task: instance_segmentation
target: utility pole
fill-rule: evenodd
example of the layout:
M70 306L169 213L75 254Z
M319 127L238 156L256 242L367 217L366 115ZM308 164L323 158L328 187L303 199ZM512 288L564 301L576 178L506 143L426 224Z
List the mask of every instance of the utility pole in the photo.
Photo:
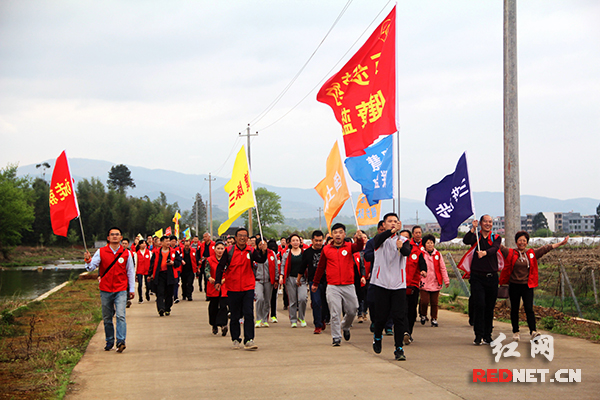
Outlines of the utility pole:
M209 173L209 179L205 178L209 183L209 193L210 213L210 231L211 239L213 236L213 224L212 205L212 194L211 183L217 179L215 178L211 178L211 173Z
M322 230L321 217L321 213L323 210L320 206L317 210L319 213L319 230Z
M208 229L209 223L208 218L208 214L209 213L205 212L206 216L205 219L206 217L206 225ZM208 201L205 201L205 210L208 210ZM211 238L212 240L212 236L211 234Z
M199 208L198 201L199 193L197 193L195 197L195 232L197 236L199 236L198 227L199 223L198 216L198 206Z
M517 44L516 21L516 0L504 0L504 130L504 197L505 219L505 238L507 247L514 247L514 234L520 230L520 196L519 163L518 122L518 90L517 67Z
M248 124L245 134L239 133L239 136L246 136L247 138L247 153L249 169L251 172L251 160L250 137L253 136L258 136L258 132L257 131L254 135L250 133L250 124ZM253 236L252 221L252 209L251 207L248 211L248 232L249 236Z
M419 223L418 210L416 210L416 224L414 225L418 225Z

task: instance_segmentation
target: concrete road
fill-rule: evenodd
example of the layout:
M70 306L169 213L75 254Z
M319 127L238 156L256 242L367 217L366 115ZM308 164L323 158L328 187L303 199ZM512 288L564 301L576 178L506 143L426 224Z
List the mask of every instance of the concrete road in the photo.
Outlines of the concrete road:
M393 357L393 336L384 336L382 354L376 355L372 350L372 338L368 323L354 323L351 339L340 347L332 347L329 329L316 336L312 327L291 329L287 312L282 310L281 297L278 311L279 323L256 330L257 351L232 350L230 337L213 336L208 321L207 302L196 292L194 301L174 304L172 316L159 318L154 301L133 305L127 312L127 348L122 354L104 351L104 331L101 323L85 354L72 373L74 384L66 399L214 399L219 398L252 399L290 398L295 399L320 398L329 400L354 398L377 399L415 398L422 399L499 399L516 398L539 399L595 399L600 397L600 346L585 340L554 334L554 357L551 362L539 354L531 358L531 343L521 341L517 347L520 357L503 357L496 363L490 346L474 346L472 329L468 324L466 315L440 310L438 328L416 324L413 343L405 348L407 362L396 362ZM540 384L540 373L532 374L539 383L513 382L473 382L473 369L547 369L546 382ZM581 383L549 383L559 369L581 370ZM510 324L495 322L494 338L502 331L509 339L512 335ZM307 321L312 321L309 304ZM567 371L559 377L569 377Z

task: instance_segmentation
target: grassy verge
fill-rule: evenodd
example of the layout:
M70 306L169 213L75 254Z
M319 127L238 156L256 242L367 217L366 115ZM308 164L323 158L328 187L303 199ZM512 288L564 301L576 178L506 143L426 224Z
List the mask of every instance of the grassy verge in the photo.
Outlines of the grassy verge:
M10 259L4 259L0 257L0 267L35 266L51 264L61 259L76 260L83 263L83 256L84 250L76 248L48 247L34 247L18 246L11 252Z
M11 312L6 304L0 305L3 310L0 325L0 398L15 399L62 399L66 392L72 370L82 356L101 319L101 310L97 279L78 279L43 301L30 303Z

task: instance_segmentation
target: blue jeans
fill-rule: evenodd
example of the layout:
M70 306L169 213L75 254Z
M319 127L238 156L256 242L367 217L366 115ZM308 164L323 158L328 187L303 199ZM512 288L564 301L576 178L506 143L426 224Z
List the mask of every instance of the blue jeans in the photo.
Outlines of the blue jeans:
M115 331L113 323L113 318L116 312L116 329L117 343L124 343L126 336L126 325L125 312L128 295L127 291L111 292L100 291L102 308L102 313L104 325L106 342L109 344L114 344L115 340Z
M323 325L324 320L322 311L323 305L322 299L322 295L326 287L322 284L319 284L316 292L310 291L312 312L313 314L313 322L316 328L324 328L324 323ZM312 288L313 282L309 282L309 287Z

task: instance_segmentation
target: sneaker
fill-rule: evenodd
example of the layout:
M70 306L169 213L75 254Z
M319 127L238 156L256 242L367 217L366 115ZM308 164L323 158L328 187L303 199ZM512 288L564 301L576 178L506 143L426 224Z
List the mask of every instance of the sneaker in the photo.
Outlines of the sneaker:
M519 332L515 332L514 334L513 332L513 341L518 342L520 341L520 334Z
M263 327L269 328L267 327L269 327L269 323L266 321L264 322L262 322L261 325Z
M425 316L420 316L420 321L422 326L423 325L427 322L428 318Z
M438 327L438 323L436 319L432 319L431 322L431 326L434 327Z
M364 316L360 315L357 319L358 323L362 323L366 320Z
M255 328L260 328L261 326L261 322L262 322L261 320L257 320L255 323Z
M110 351L114 347L114 343L109 343L107 342L105 347L104 350L106 351Z
M403 343L406 347L406 345L410 345L411 341L410 335L407 331L406 333L405 331L403 339Z
M349 341L351 336L350 331L348 330L343 330L343 336L345 341Z
M278 323L277 317L273 316L272 318L271 316L271 322L274 323Z
M476 336L473 342L474 345L478 346L482 344L482 341L481 337L478 337Z
M159 312L158 312L160 317L164 316L164 310L159 310Z
M216 326L215 325L212 329L212 331L213 335L217 335L218 333L218 327Z
M302 327L306 327L307 325L306 321L304 320L299 320L300 322L300 326Z
M297 328L297 323L293 322L295 323L291 323L291 328Z
M166 311L165 314L165 316L170 316L171 312L170 311Z
M187 301L188 300L189 301L193 301L192 297L188 297Z
M247 350L254 350L258 349L258 346L253 343L255 342L251 339L244 344L244 349Z
M332 344L333 347L339 347L341 344L341 339L339 338L334 338Z
M241 341L237 340L234 340L233 343L232 349L234 350L238 350L241 349Z
M138 302L138 304L142 304L143 303L143 299L140 299Z
M380 337L378 338L374 336L373 343L373 349L376 354L380 354L382 350L382 338Z
M226 336L228 331L228 327L227 326L223 326L221 329L221 334L222 336Z
M389 328L386 328L385 330L385 334L388 336L392 336L393 334L393 329Z
M316 334L320 334L322 331L323 330L319 327L316 327L313 333Z
M117 353L122 353L126 348L126 346L124 342L120 342L122 343L117 343Z
M531 341L537 342L538 338L542 335L538 332L536 331L532 331L534 332L531 332Z
M493 341L492 337L490 336L491 337L484 338L482 344L486 345L490 345Z
M326 329L327 324L324 320L322 324L322 331L325 331Z
M177 304L181 301L179 299L175 299L174 304Z
M406 359L406 357L404 353L403 348L399 347L394 352L396 362L397 361L405 361Z

